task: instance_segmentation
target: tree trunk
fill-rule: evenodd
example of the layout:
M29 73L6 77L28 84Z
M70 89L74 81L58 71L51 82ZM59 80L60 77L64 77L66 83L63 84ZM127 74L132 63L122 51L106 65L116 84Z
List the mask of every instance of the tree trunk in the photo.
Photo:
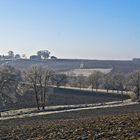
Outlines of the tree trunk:
M43 102L42 107L43 112L45 110L45 106Z
M43 99L42 110L45 110L46 96L46 87L47 89L46 84L45 82L43 93Z
M96 93L98 91L97 87L96 89Z
M45 103L46 99L44 98L46 98L46 94L44 90L43 99L42 106L42 110L45 110Z
M140 93L140 89L138 85L137 91L138 93L137 92L137 97L139 97Z
M80 83L80 89L81 91L81 87L82 87Z
M40 110L39 105L39 101L37 93L36 92L36 97L37 109Z
M39 102L38 95L36 88L34 88L35 92L36 100L37 105L37 109L40 110L39 106Z
M59 88L59 83L57 83L57 88Z

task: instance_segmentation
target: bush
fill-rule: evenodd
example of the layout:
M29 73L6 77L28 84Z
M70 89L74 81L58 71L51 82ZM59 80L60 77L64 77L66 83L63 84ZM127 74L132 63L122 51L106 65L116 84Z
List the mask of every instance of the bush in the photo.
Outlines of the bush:
M132 93L131 95L130 93L130 97L133 102L138 101L139 102L140 101L140 97L137 97L136 94Z

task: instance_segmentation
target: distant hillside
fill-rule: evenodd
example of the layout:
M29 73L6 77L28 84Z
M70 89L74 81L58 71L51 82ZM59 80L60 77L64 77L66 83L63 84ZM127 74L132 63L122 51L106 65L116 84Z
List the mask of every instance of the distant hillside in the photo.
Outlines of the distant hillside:
M75 69L80 69L78 68L85 69L101 69L99 68L106 69L112 69L111 73L117 72L121 72L125 74L132 72L132 71L140 69L140 61L137 60L137 62L135 59L131 61L111 60L95 60L77 59L62 59L50 60L52 59L46 60L38 60L40 61L24 59L20 59L18 60L0 60L0 65L8 64L9 65L14 66L16 68L23 70L35 64L45 66L43 67L48 67L56 71L63 72Z

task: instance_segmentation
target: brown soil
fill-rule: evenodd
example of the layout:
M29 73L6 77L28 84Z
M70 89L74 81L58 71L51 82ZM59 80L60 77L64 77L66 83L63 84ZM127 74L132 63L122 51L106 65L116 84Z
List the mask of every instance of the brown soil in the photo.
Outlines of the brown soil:
M137 140L140 136L140 105L134 105L132 106L124 107L110 108L106 109L92 110L81 111L66 113L55 114L43 116L21 119L16 119L4 121L0 121L0 139L3 140L101 140L114 140L112 139L121 140L126 140L124 139L133 140Z

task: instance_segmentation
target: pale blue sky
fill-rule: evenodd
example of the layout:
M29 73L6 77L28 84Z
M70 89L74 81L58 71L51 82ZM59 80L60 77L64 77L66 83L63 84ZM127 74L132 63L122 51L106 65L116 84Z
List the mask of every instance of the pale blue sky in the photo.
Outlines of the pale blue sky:
M140 57L140 0L0 0L0 54L5 54L9 50L13 50L17 53L30 55L34 54L39 50L43 50L47 49L51 51L53 55L64 58L79 58L102 59L130 59L134 57Z

